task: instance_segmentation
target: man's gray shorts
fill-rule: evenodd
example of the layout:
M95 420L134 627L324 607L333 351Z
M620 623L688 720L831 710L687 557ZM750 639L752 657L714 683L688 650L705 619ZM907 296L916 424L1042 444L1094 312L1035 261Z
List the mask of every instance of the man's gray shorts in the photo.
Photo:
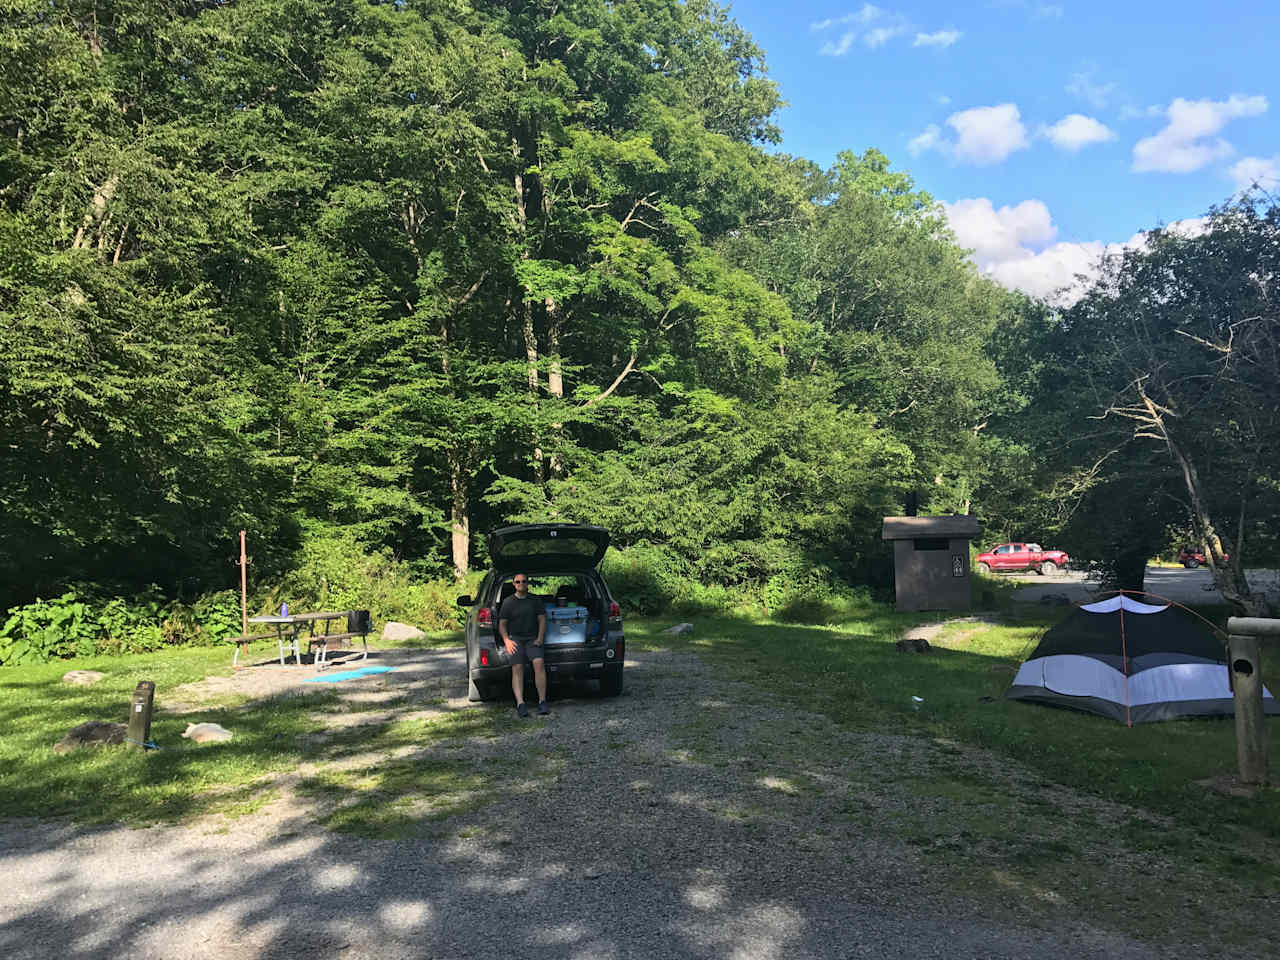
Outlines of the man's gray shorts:
M517 646L516 653L510 656L510 661L513 665L531 663L536 659L545 659L545 641L541 644L535 643L537 637L520 637L512 635L511 639Z

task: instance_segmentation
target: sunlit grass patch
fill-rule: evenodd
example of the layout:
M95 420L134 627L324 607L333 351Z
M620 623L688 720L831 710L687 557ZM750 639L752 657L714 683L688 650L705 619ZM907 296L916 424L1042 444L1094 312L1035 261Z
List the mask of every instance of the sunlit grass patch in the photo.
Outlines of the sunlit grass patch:
M334 809L318 821L336 831L366 836L395 836L411 832L424 824L487 805L493 795L489 777L461 763L414 756L381 762L359 771L329 770L303 781L299 789L305 795L326 799L336 804Z

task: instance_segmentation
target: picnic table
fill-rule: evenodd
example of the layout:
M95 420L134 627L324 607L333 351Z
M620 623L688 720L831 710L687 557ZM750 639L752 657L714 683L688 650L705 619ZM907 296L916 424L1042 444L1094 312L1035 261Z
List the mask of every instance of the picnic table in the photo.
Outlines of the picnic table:
M301 665L302 646L305 640L307 648L316 647L315 666L322 671L328 666L328 643L360 637L364 646L361 660L368 658L367 635L372 626L368 611L330 611L320 612L249 617L247 622L275 627L273 632L229 638L237 647L232 666L237 668L240 652L247 649L248 644L256 640L277 639L280 665L285 666L286 653L291 652L297 665ZM346 619L348 630L339 632L332 631L332 623ZM318 634L317 625L322 625Z

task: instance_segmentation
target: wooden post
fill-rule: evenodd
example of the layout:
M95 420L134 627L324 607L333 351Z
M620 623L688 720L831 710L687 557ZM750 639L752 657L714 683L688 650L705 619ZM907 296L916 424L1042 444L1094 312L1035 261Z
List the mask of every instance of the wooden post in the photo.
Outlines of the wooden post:
M1232 617L1228 619L1228 656L1234 695L1238 769L1241 781L1252 784L1263 784L1267 777L1269 743L1263 705L1260 636L1280 636L1280 620Z
M127 742L143 750L150 739L150 731L155 685L153 681L140 681L137 685L132 699L127 730Z

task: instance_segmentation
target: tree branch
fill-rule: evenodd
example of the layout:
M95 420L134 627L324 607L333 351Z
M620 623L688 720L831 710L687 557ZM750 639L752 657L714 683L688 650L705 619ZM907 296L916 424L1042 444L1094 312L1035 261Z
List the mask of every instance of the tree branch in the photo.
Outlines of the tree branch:
M621 383L633 370L637 359L637 353L633 351L627 363L621 372L607 389L601 393L587 401L583 407L590 407L609 396L618 388Z

